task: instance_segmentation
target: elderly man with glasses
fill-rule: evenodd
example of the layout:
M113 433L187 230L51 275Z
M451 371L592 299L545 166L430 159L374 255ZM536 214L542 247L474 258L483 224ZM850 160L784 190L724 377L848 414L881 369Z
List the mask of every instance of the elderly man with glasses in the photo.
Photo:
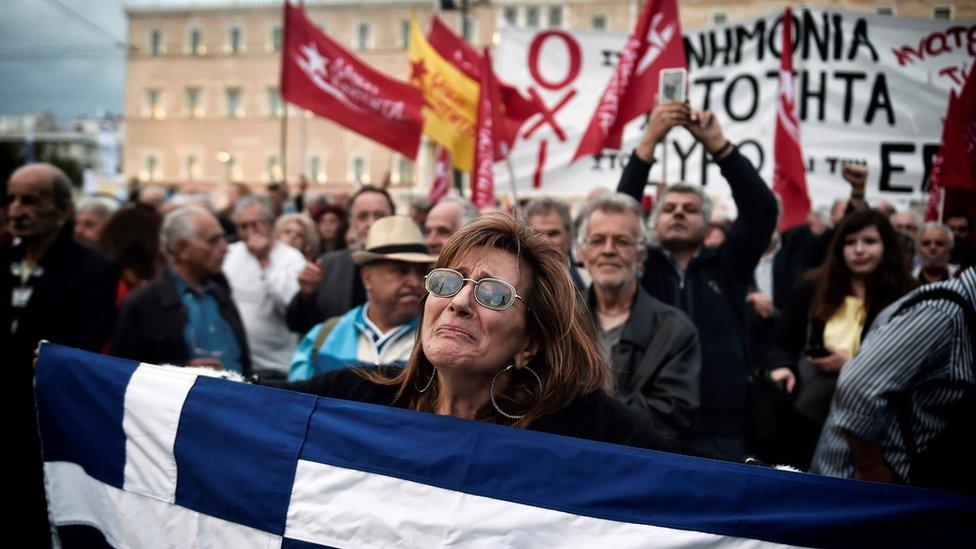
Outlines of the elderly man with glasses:
M683 312L650 296L637 282L646 252L646 238L639 204L629 196L617 193L599 195L584 206L579 241L580 256L592 278L588 300L599 343L613 369L617 388L616 398L631 408L647 416L657 429L678 436L684 435L692 426L699 404L700 349L696 328Z

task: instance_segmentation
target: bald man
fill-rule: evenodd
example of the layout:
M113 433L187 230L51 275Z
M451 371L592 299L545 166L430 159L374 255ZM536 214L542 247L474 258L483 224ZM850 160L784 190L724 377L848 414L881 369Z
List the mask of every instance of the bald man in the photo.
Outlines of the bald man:
M112 324L117 276L109 258L77 242L73 237L71 183L67 176L53 165L38 163L19 168L10 177L3 200L9 228L16 240L14 246L0 249L0 347L3 351L8 401L13 400L13 416L8 416L6 425L14 427L9 454L14 458L18 479L27 474L27 482L18 483L20 493L11 496L24 503L24 522L17 521L32 546L45 546L50 543L34 404L32 354L41 339L94 351L102 350Z

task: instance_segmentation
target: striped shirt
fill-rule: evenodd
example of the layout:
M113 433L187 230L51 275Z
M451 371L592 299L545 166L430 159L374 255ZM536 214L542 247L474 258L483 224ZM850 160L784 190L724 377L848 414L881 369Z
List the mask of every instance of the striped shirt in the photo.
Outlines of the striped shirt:
M967 327L964 313L958 305L946 300L928 300L917 304L895 317L890 317L914 292L883 310L857 356L840 372L834 404L817 446L811 471L832 476L853 477L853 456L844 437L844 430L863 440L880 440L885 463L903 479L909 480L909 458L897 418L897 413L888 396L892 394L908 395L912 410L912 429L920 453L946 427L945 414L949 405L959 400L966 385L976 383L973 370L974 351L971 347L969 330L976 327ZM956 291L970 303L976 305L976 269L970 268L958 279L927 286L920 290L942 287Z

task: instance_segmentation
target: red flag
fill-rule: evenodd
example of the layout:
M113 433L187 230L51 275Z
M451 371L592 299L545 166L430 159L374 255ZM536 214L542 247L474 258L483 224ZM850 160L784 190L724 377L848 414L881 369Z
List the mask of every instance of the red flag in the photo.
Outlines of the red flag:
M604 148L619 149L621 143L623 128L628 122L652 109L658 85L659 73L661 69L686 67L686 60L676 0L649 0L644 6L634 30L628 38L619 58L613 75L602 95L574 156L574 160L587 155L600 154Z
M378 142L414 160L419 146L423 120L421 113L424 98L418 89L385 76L360 60L325 34L307 18L302 8L293 6L285 2L284 46L282 54L280 89L284 100L312 111L353 131Z
M501 150L501 154L495 160L505 159L508 150L512 148L519 130L526 120L534 114L542 112L540 105L535 100L522 96L515 87L500 81L494 76L498 91L500 103L496 103L496 110L500 110L502 116L496 116L495 139L506 144L506 148ZM445 59L453 64L473 80L480 81L482 61L476 50L453 32L448 26L434 16L428 36L428 40L432 47Z
M941 146L934 163L930 176L929 202L925 217L927 221L943 219L947 213L966 213L970 219L976 219L976 66L970 70L965 83L958 96L951 92L945 117ZM970 246L976 241L976 231L971 231Z
M442 146L439 149L437 161L435 168L435 176L427 200L430 205L434 205L447 194L450 188L450 181L452 173L452 166L450 156L448 150Z
M782 27L782 47L779 74L777 113L774 142L774 166L773 189L780 197L782 204L782 212L779 228L781 232L804 223L810 210L810 200L808 195L800 139L799 125L795 112L792 49L792 20L791 9L786 7Z
M482 60L481 83L477 116L474 168L472 172L472 203L479 209L494 204L494 192L493 169L496 156L497 145L494 133L497 117L497 86L494 81L489 52L486 47Z

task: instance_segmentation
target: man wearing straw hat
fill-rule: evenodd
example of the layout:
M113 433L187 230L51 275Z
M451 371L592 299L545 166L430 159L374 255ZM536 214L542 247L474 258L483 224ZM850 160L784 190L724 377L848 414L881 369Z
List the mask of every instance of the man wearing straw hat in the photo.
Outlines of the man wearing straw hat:
M429 254L419 227L409 216L390 216L377 220L370 229L364 249L352 253L353 260L360 268L360 276L367 295L366 303L352 309L343 315L331 318L313 327L303 338L293 356L290 366L289 381L307 379L317 374L354 365L391 364L405 364L412 349L419 322L418 314L424 291L424 277L436 258Z

